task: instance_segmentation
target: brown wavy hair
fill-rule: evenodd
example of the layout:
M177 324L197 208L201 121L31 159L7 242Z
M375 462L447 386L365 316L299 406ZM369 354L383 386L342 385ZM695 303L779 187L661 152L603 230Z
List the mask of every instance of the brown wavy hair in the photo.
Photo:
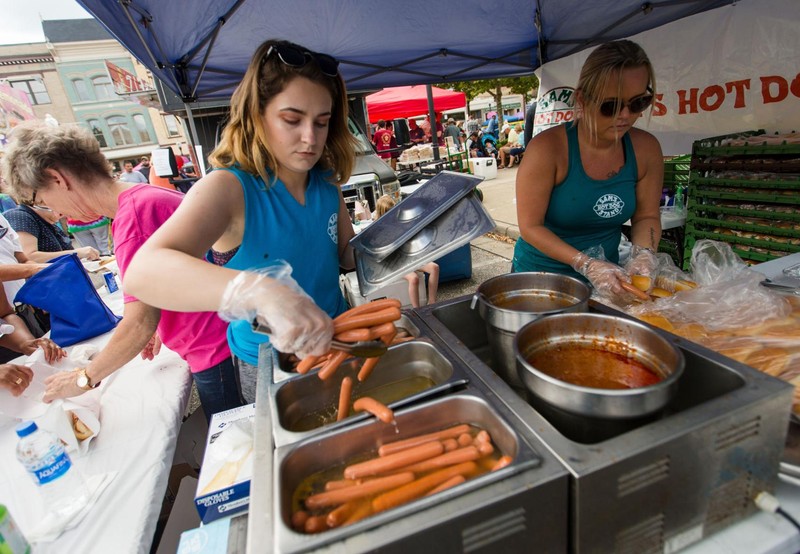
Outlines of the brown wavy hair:
M232 95L229 120L223 131L218 145L208 157L213 167L226 168L237 165L246 172L259 175L267 186L274 184L278 163L271 150L267 140L261 117L269 101L285 89L291 80L298 77L304 77L325 87L331 95L333 103L327 140L318 167L332 171L336 184L345 183L350 177L355 160L356 139L348 129L348 109L346 88L341 75L330 77L323 74L313 57L303 67L293 67L283 63L276 55L264 59L270 47L278 44L291 45L301 50L308 50L286 41L268 40L258 47L249 64L244 77Z
M617 79L617 97L621 96L623 70L643 67L647 69L649 84L652 93L656 98L656 83L654 69L647 55L640 45L630 40L618 40L603 44L595 49L588 57L582 67L577 85L575 90L581 91L584 103L596 104L602 101L600 97L614 74ZM587 123L591 136L597 138L597 124L595 111L586 109L581 110L581 119Z

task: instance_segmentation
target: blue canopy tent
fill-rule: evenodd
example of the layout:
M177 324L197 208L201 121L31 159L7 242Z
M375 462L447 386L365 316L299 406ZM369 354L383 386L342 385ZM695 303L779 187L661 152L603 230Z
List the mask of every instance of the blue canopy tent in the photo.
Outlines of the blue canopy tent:
M339 0L77 0L148 69L184 101L190 125L192 102L230 98L258 44L269 38L283 38L338 58L349 91L373 91L384 87L491 78L502 76L528 75L545 62L568 55L607 40L629 36L707 10L730 4L736 0L665 0L649 2L635 0L507 0L499 4L482 0L462 0L455 2L420 0L387 1Z

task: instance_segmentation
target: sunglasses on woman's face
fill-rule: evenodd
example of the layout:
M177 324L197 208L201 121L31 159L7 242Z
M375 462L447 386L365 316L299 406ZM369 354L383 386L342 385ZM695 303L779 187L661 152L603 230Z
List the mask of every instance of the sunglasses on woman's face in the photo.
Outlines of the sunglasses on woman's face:
M605 117L613 117L622 111L626 106L631 113L636 114L643 112L651 105L654 98L652 94L647 94L634 98L626 103L616 98L603 101L599 106L600 113Z
M298 68L305 66L309 60L314 60L317 64L323 74L330 77L336 77L338 74L338 68L339 62L331 56L305 50L293 45L280 44L270 46L264 58L264 62L274 53L276 53L280 61L284 64L291 67Z

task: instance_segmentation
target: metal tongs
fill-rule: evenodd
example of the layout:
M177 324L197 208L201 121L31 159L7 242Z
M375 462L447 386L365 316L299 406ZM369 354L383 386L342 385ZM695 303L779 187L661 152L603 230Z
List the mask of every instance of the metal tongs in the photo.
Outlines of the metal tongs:
M381 356L387 352L387 345L380 340L361 341L350 343L333 339L330 344L332 348L346 352L356 357L368 358ZM268 335L272 334L272 330L268 325L260 323L256 318L251 323L252 330L257 333Z
M784 284L777 282L775 282L768 278L766 278L759 283L766 288L769 288L782 293L796 295L800 296L800 289L797 285L789 284Z

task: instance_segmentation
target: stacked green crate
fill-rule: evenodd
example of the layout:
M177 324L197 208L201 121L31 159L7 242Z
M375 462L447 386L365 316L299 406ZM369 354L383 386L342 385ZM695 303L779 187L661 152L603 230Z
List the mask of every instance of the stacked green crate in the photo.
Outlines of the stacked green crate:
M691 164L688 207L684 247L684 269L689 269L692 248L698 239L711 239L728 243L741 258L750 263L760 263L800 251L800 143L765 134L762 130L700 140L694 143Z

